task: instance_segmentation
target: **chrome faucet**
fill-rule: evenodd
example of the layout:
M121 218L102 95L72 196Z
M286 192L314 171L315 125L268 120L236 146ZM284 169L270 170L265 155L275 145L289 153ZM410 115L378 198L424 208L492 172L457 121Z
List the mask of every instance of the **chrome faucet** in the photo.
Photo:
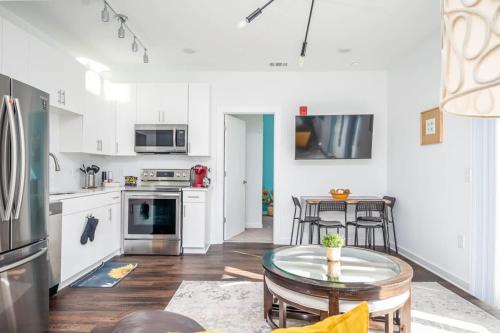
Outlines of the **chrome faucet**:
M49 156L53 158L55 166L55 171L61 171L60 165L58 160L56 156L53 153L49 152Z

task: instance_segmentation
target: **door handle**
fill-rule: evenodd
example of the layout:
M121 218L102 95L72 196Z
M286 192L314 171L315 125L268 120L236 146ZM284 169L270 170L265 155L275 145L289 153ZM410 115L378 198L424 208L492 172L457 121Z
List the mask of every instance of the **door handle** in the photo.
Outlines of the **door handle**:
M7 188L7 168L2 167L2 178L3 188L2 186L3 195L7 197L2 213L2 220L10 219L14 202L15 191L15 187L17 179L17 167L18 155L17 132L16 130L13 110L10 96L4 94L2 101L2 105L0 109L0 112L6 111L8 123L6 122L3 123L2 148L2 158L5 162L7 158L7 132L10 133L11 156L10 181L9 188Z
M34 254L19 261L6 266L0 268L0 273L10 270L23 265L31 261L32 261L46 253L48 249L49 248L45 247L38 252Z
M19 219L20 211L23 198L26 179L26 142L23 122L22 119L22 112L19 100L18 98L14 98L14 110L17 111L16 113L18 125L19 137L19 151L21 164L20 167L20 171L19 180L20 180L17 198L17 202L15 208L14 219Z
M62 104L65 105L65 98L66 98L65 94L65 90L63 90L62 93Z
M186 217L186 205L183 205L183 217Z
M161 122L161 111L158 111L158 122Z

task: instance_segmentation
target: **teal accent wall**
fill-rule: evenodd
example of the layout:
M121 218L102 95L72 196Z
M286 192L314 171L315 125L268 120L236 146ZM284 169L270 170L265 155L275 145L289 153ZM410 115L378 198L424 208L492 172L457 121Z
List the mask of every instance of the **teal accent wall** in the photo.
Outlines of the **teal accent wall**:
M263 189L266 189L274 193L274 128L274 115L263 115L263 179L262 183L263 185ZM267 211L267 207L263 207L263 211Z

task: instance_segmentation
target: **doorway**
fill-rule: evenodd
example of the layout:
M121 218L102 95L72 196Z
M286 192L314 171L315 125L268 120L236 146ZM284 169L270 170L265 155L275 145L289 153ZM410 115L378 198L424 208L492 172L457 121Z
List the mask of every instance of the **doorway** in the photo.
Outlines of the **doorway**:
M224 242L252 243L273 243L274 173L274 115L252 114L225 114L224 159L225 175L224 190Z

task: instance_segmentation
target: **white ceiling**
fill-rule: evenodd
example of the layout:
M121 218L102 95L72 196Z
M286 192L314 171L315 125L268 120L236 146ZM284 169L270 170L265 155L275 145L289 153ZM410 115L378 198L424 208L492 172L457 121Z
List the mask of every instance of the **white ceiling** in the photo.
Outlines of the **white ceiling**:
M256 8L264 4L266 0L114 0L109 1L118 12L128 15L130 26L144 42L150 51L150 64L142 64L142 52L135 54L131 52L129 35L125 40L117 38L118 23L113 20L107 23L100 22L100 13L104 3L100 0L53 0L49 1L28 1L4 2L0 5L9 10L49 36L75 56L83 56L102 62L115 71L276 71L268 63L276 61L289 62L288 71L298 70L298 59L307 21L310 0L277 0L265 9L264 13L244 29L237 29L237 23ZM311 27L306 63L301 70L308 71L352 70L384 70L400 55L411 50L417 43L439 28L440 5L438 0L316 0ZM338 48L352 48L351 52L344 54L338 52ZM196 50L195 54L186 54L182 50L186 48ZM359 66L350 66L354 62L359 62Z

